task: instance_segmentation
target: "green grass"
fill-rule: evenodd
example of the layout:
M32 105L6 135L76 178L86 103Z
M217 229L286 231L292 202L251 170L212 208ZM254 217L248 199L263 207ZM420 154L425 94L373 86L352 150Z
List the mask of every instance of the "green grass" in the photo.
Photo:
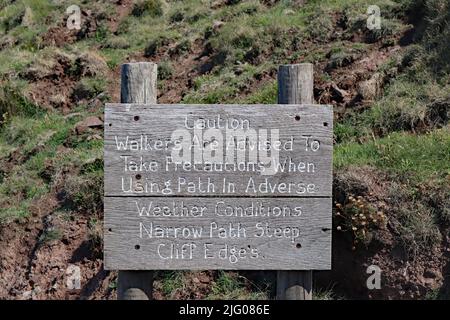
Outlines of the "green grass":
M341 122L337 123L335 132L338 142L351 141L369 137L373 134L376 136L383 136L396 131L408 131L413 132L423 130L424 128L430 130L440 126L445 125L439 118L435 110L433 110L433 102L447 95L450 89L450 86L441 86L424 72L416 77L422 80L428 79L427 83L418 83L402 76L397 79L386 89L383 97L379 100L373 103L372 107L361 113L348 113L346 117Z
M370 44L329 39L337 16L348 18L348 33L361 32L368 41L389 40L405 28L398 14L413 0L382 1L360 0L312 0L301 6L295 1L280 1L269 7L256 0L244 1L214 9L201 0L170 1L167 6L158 0L142 1L141 11L127 17L120 24L116 35L107 29L107 18L115 14L115 4L111 2L88 3L82 0L62 1L19 0L0 7L0 40L15 42L11 47L6 46L0 53L0 164L14 151L19 162L6 172L0 168L0 224L27 219L33 202L48 194L56 184L65 194L66 210L93 214L88 224L90 240L98 247L100 241L97 214L103 210L103 140L87 140L90 134L75 136L72 131L75 123L87 116L86 106L81 105L71 110L81 115L67 119L58 111L47 111L29 100L29 83L23 79L22 73L31 67L39 68L41 74L53 69L58 54L69 55L70 61L91 50L98 52L112 71L128 59L148 53L148 60L162 53L159 76L161 83L174 75L173 60L185 55L201 43L218 58L211 71L193 79L194 85L183 98L183 103L277 103L277 82L263 76L285 63L310 62L318 64L329 61L332 68L338 68L370 48ZM422 184L443 187L450 172L450 150L449 127L444 123L430 126L430 109L434 101L447 97L450 90L448 54L448 16L437 11L442 0L428 1L426 11L433 19L427 19L423 41L410 48L400 64L391 59L377 71L385 74L400 66L401 74L389 82L383 96L364 111L350 112L335 124L336 141L334 163L335 169L344 170L353 166L373 166L404 182L402 188L410 191ZM401 194L401 198L389 200L397 203L393 212L401 224L397 231L399 239L413 250L426 250L440 241L439 224L450 222L446 190L428 199ZM96 32L61 48L43 47L42 36L47 30L61 22L66 8L73 3L97 15L98 28ZM268 297L268 287L260 288L235 272L219 272L212 283L207 299L263 299ZM161 289L164 297L174 297L179 290L187 290L188 272L166 272L161 277ZM105 74L94 77L83 77L75 79L90 98L109 89ZM383 14L382 29L371 32L364 29L367 6L378 4ZM33 12L32 27L21 26L21 18L27 6ZM334 299L332 291L314 292L315 299ZM42 239L57 239L59 235L50 230ZM225 22L217 31L213 29L214 21ZM334 80L325 72L320 77L327 82Z
M267 288L258 288L256 287L252 289L249 288L249 280L240 275L236 273L232 273L223 271L219 271L219 276L213 284L211 292L205 299L224 300L222 299L231 300L240 299L249 300L255 300L268 299L268 295Z
M277 81L272 82L264 85L258 89L252 92L250 95L240 99L236 102L242 103L255 104L277 104Z
M29 206L35 201L49 192L53 184L57 183L61 173L70 168L78 167L84 170L80 176L74 176L74 180L69 181L71 187L68 191L68 195L75 206L81 210L96 210L102 206L103 167L91 161L97 157L101 159L103 152L103 143L97 140L74 142L73 147L62 153L57 151L71 135L74 124L83 116L66 119L61 115L53 113L32 118L16 116L8 120L7 125L0 129L0 150L4 151L0 157L0 161L4 160L12 152L16 150L15 160L20 163L4 176L0 182L0 223L6 223L16 219L20 220L29 216ZM50 177L47 177L46 167L49 163L53 167Z
M419 181L425 181L433 177L445 178L450 172L450 163L448 160L450 156L450 127L448 126L424 135L415 135L404 132L391 134L386 137L362 144L354 142L339 144L335 147L334 156L334 168L341 169L353 165L359 166L366 165L374 166L392 173L402 175L406 174L411 176Z
M312 293L313 299L314 300L340 300L343 298L338 297L333 291L332 289L319 289L317 290L313 290L313 295Z
M175 293L178 291L176 290L182 290L184 287L184 276L185 272L173 271L167 271L165 272L161 272L162 281L161 282L161 288L163 295L169 299L173 298Z

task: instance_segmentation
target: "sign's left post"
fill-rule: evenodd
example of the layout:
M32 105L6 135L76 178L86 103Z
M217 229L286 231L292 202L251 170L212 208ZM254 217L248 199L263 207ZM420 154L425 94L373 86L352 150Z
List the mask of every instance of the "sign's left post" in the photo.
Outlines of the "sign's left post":
M123 64L121 70L121 103L155 104L157 101L157 64L149 62L140 62L138 63L131 63ZM118 279L118 285L117 298L120 300L151 300L153 293L153 271L135 271L119 270ZM104 201L108 201L107 196Z

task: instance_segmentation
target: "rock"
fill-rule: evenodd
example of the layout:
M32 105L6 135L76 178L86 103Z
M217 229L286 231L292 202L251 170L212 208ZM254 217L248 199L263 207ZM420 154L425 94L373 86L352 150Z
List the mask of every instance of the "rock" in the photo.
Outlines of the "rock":
M85 132L90 129L96 129L103 128L103 121L97 117L93 116L89 116L91 117L88 117L82 121L78 122L75 126L75 130L76 134L81 134Z
M219 21L217 20L213 22L213 24L212 28L214 32L217 32L225 23L223 21Z
M382 87L383 86L384 78L382 74L380 73L375 73L370 79L359 83L358 88L357 90L359 95L361 96L363 100L373 100L380 96Z
M81 113L80 112L76 112L74 113L70 113L64 116L64 119L70 119L76 117L81 116Z
M31 27L33 23L33 13L30 7L26 7L24 14L22 18L21 25L25 27Z
M32 291L31 297L33 300L37 300L38 296L42 291L42 289L38 286L36 286Z
M215 0L217 1L213 1L210 6L212 10L213 9L217 9L225 5L225 1L223 0Z
M32 297L32 290L28 290L30 291L26 291L22 293L22 298L25 300L30 300Z
M295 13L295 11L291 9L284 9L283 12L284 15L294 15Z
M102 137L100 135L96 134L93 135L88 137L87 140L87 141L96 140L102 140Z
M344 90L339 88L335 83L332 83L330 87L333 99L338 102L341 102L345 100L346 99L348 100L349 95L347 91Z

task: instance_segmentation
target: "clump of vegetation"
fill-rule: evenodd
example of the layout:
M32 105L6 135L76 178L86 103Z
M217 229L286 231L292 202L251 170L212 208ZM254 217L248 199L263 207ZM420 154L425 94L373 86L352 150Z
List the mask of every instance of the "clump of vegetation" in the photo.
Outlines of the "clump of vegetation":
M252 285L249 280L242 276L237 273L233 273L229 272L219 271L218 277L213 284L211 291L211 294L207 296L207 299L224 299L228 300L235 299L247 299L251 300L266 299L268 298L267 286L266 288L253 288L257 290L248 290L247 286L251 286Z
M165 36L160 36L150 42L147 46L144 51L144 56L149 57L151 57L155 55L161 47L166 46L171 43L171 39L170 39Z
M87 213L92 213L101 212L103 209L103 175L101 171L95 171L77 176L69 176L65 182L64 189L66 193L66 200L77 210Z
M397 221L392 224L399 236L405 249L413 255L432 249L441 242L442 238L438 225L438 216L435 210L426 203L419 192L420 187L412 187L405 184L402 185L395 183L389 191L390 201L392 205L392 209Z
M96 216L90 218L88 222L88 238L90 246L91 249L94 256L98 257L102 257L103 243L103 230L102 223Z
M181 55L187 53L191 50L192 45L189 39L185 39L176 44L176 46L170 50L169 49L169 54L172 55Z
M333 32L335 26L330 12L326 12L323 8L319 7L315 12L308 17L308 21L306 30L311 40L322 43L326 42L331 36Z
M173 74L174 71L173 68L172 64L167 60L163 60L165 61L161 61L158 65L158 79L160 80L164 80L170 78Z
M124 37L119 36L115 36L115 37L108 38L105 44L106 49L107 48L114 49L127 49L131 46L128 40Z
M105 91L106 87L106 82L104 78L100 77L96 77L94 78L84 78L76 84L72 93L72 97L75 101L79 101L85 99L91 99L101 93Z
M325 58L328 58L328 62L326 68L325 68L328 72L334 69L344 67L349 65L361 56L361 51L363 50L359 50L352 48L345 48L341 46L337 46L331 49Z
M53 241L57 241L61 239L63 235L62 231L53 227L49 227L51 228L47 228L40 236L38 242L42 245L49 243Z
M44 110L31 101L26 95L27 89L27 83L22 81L12 81L6 83L0 87L0 128L2 123L6 122L9 117L16 116L35 116L43 113Z
M335 202L336 211L335 214L338 231L349 232L353 235L353 249L356 249L358 244L363 244L367 246L373 238L374 232L386 226L387 222L387 218L384 212L376 210L364 196L355 196L350 194L344 203Z
M134 6L132 10L132 14L137 17L143 16L144 15L148 15L154 17L163 15L164 11L164 2L161 0L140 0L134 4Z

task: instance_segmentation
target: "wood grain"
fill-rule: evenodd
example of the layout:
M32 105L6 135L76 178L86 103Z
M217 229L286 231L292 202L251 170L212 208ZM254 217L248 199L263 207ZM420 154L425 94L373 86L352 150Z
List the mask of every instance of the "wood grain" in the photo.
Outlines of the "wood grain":
M143 62L139 62L135 63L131 63L123 64L121 70L121 103L151 103L155 104L157 99L157 88L156 84L157 78L157 66L155 63Z
M314 75L313 64L309 63L304 63L300 64L281 65L278 70L277 80L278 82L278 104L309 104L314 102ZM296 270L288 271L278 270L277 275L277 299L288 300L312 300L312 270L300 271Z
M157 78L157 64L149 62L140 62L136 63L131 63L123 64L121 68L121 103L156 103L157 99L157 88L156 84ZM119 270L118 275L118 289L117 296L119 300L148 300L153 298L153 271L145 271L137 272L133 271ZM105 215L109 214L105 211Z
M155 197L106 197L105 202L105 211L104 260L106 269L142 270L149 269L172 270L182 269L199 270L205 269L248 270L292 270L329 269L331 265L331 198L314 199L310 198L285 198L281 199L255 198L195 198L183 197L179 198ZM265 208L272 207L291 208L301 207L301 216L220 216L216 214L215 208L218 202L223 203L219 206L244 207L261 205ZM171 216L176 210L168 209L166 216L153 214L140 216L137 205L140 207L152 205L152 208L165 206L172 207L174 202L187 208L205 208L200 216ZM229 259L223 259L216 256L205 259L203 249L205 244L212 244L210 253L215 254L225 245L246 250L246 257L232 264ZM196 244L193 257L187 256L183 259L167 259L170 245L174 245L179 247L184 244ZM156 236L156 226L163 228L179 228L175 238L175 231L164 233L162 238ZM228 229L230 222L235 228L235 233L219 233L220 226ZM267 222L272 233L266 233L262 236L261 229L256 227L257 222L264 228ZM258 256L253 258L249 256L251 249L258 249ZM156 252L159 244L163 244L161 258ZM202 231L195 238L192 228ZM184 227L190 229L190 233L181 233ZM293 233L293 228L299 228L299 236ZM276 233L274 228L281 228ZM277 236L267 237L268 234ZM146 230L140 227L145 226Z
M175 190L171 196L270 196L312 197L331 196L332 168L332 131L333 115L331 106L311 105L153 105L107 104L105 110L105 196L142 196L143 193L132 189L130 193L122 190L122 178L125 187L136 183L149 182L161 186L169 180L176 184L181 176L187 182L196 182L200 178L208 179L219 187L225 178L236 185L236 192L230 195L221 188L216 188L213 192L203 193L192 193L185 190ZM280 140L283 144L292 138L294 151L280 151L280 161L288 166L290 158L295 163L313 164L315 172L279 172L275 175L265 176L257 172L248 172L237 171L231 172L167 171L159 170L155 172L138 172L142 181L136 181L136 172L124 172L124 155L136 160L157 161L159 168L165 168L165 158L170 155L170 150L131 151L127 150L117 150L116 139L126 142L126 138L140 140L143 135L150 141L169 141L173 130L184 127L185 117L213 119L218 116L222 119L247 119L252 129L279 129ZM314 192L301 194L276 189L271 193L253 192L245 192L250 178L254 179L255 184L263 183L267 178L272 185L283 183L301 184L305 185L314 184ZM320 149L315 152L306 149L306 135L320 142ZM158 189L144 194L149 196L162 196Z

